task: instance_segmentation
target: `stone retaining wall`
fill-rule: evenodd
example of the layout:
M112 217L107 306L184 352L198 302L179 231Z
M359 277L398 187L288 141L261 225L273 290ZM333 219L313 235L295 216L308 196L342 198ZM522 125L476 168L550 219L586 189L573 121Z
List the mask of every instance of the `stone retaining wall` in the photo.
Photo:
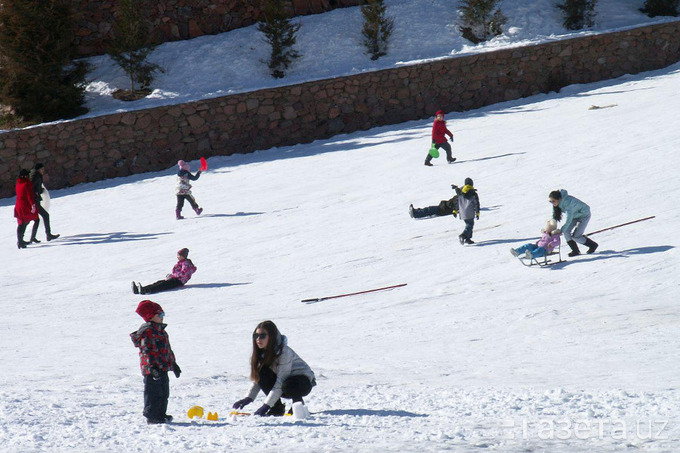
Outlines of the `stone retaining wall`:
M199 36L220 33L254 24L260 16L260 2L251 0L157 0L148 2L144 12L152 27L152 35L157 43L194 38ZM111 40L116 0L72 0L75 9L78 13L76 20L76 42L80 55L89 56L106 53L107 43ZM314 14L338 8L363 4L366 0L287 0L290 16Z
M680 21L618 32L441 60L434 62L245 93L173 106L161 107L0 133L0 197L12 196L14 180L20 168L29 168L36 162L44 162L51 177L49 187L54 189L85 182L169 168L179 159L192 160L202 156L226 155L306 142L383 125L431 117L436 110L461 111L550 91L570 83L586 83L664 67L680 60Z

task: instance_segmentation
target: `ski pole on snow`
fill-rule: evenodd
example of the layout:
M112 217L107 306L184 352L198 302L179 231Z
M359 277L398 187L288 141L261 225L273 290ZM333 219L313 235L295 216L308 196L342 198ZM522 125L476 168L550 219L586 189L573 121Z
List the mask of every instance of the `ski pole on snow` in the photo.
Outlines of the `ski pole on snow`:
M654 216L650 216L644 218L624 223L617 225L592 232L586 234L586 236L591 236L598 233L610 230L624 226L639 222L648 220L656 217Z
M356 292L337 295L318 298L314 298L301 300L301 302L306 303L313 303L331 299L349 296L362 294L374 292L379 291L392 289L405 286L408 284L404 283L402 284L394 285L385 287Z

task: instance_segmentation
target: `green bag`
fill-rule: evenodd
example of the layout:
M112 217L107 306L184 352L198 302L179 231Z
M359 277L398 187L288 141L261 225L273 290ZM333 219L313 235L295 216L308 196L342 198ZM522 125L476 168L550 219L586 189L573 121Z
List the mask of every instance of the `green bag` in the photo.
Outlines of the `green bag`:
M435 146L435 144L432 144L431 148L429 150L429 154L434 158L438 158L440 154L438 149Z

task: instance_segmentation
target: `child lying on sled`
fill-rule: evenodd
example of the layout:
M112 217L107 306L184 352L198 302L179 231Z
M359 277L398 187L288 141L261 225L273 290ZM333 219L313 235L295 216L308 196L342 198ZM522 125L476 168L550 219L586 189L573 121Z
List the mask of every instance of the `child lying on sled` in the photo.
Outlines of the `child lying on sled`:
M557 247L560 245L560 232L557 228L556 222L553 218L547 221L545 229L541 230L542 234L541 238L535 243L528 243L516 248L511 248L511 253L516 257L517 257L524 253L526 259L538 258L543 257L552 252Z

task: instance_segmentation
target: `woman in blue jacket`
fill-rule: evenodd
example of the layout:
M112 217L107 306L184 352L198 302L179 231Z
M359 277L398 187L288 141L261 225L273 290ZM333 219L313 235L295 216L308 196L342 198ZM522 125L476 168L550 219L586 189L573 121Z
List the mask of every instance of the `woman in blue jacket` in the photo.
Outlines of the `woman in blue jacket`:
M550 192L549 197L549 201L553 206L553 217L557 222L561 221L563 213L566 213L567 217L561 230L556 230L556 233L562 232L571 250L569 257L580 255L580 251L578 247L577 243L585 245L588 249L586 253L591 254L597 249L599 245L584 235L585 230L591 217L590 209L588 205L575 197L568 195L567 190L561 189Z

